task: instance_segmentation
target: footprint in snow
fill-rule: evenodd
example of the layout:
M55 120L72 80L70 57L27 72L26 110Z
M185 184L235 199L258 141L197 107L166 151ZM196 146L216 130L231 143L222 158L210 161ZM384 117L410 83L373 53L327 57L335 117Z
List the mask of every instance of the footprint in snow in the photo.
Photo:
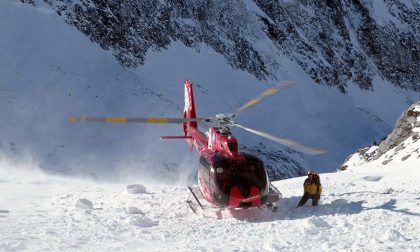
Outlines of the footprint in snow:
M70 194L59 194L58 196L57 194L57 199L61 200L70 198L72 195Z
M331 225L322 219L316 216L313 216L306 220L306 221L302 227L304 233L308 235L316 235L321 233L326 229L330 229L331 227Z
M389 188L385 190L384 193L385 194L391 194L395 192L396 191L392 188Z
M138 214L145 215L145 213L141 210L136 207L128 207L124 208L124 209L127 214Z
M380 180L384 177L380 176L367 176L362 178L365 179L363 180L375 182Z
M347 200L345 199L337 199L333 201L332 200L331 205L344 205L348 204Z
M331 225L327 222L320 218L316 216L313 216L308 219L307 224L314 226L318 228L327 228L327 229L331 228Z
M134 194L147 193L147 188L144 186L140 184L136 184L132 185L126 185L126 189L125 192L129 194Z
M145 217L131 217L128 219L128 223L131 225L137 226L139 227L146 228L158 225L159 222L158 221L154 221Z
M401 233L396 230L390 229L391 230L387 230L384 235L383 238L385 240L393 242L401 241L405 241L407 240Z
M84 209L90 210L93 209L93 203L90 201L86 199L82 198L80 200L79 198L75 205L75 207L79 208Z

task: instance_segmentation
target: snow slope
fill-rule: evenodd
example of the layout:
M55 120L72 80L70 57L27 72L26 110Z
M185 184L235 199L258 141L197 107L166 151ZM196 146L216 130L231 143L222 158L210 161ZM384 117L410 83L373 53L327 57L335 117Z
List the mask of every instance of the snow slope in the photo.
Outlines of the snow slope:
M392 133L383 141L378 145L373 145L360 149L355 153L349 156L342 166L341 165L340 170L352 169L356 167L379 167L382 169L392 168L396 166L400 167L404 173L409 169L418 169L420 162L420 101L410 106L406 111L402 113Z
M55 176L41 171L35 161L17 162L3 158L0 162L0 228L0 251L221 251L419 251L420 221L420 198L419 139L420 103L416 103L403 113L395 130L378 148L388 151L375 158L367 159L378 147L366 148L351 156L345 164L347 169L336 173L321 173L323 192L319 206L311 207L309 201L304 207L296 208L302 192L305 176L273 182L283 195L276 212L259 209L221 209L209 208L195 215L184 201L191 195L185 186L169 186L162 183L151 183L145 178L134 176L131 184L115 183L106 183ZM162 179L169 176L163 171L159 172ZM387 143L392 143L393 148L387 148Z
M131 116L180 116L183 105L183 80L189 77L196 85L196 97L198 116L204 116L233 111L277 81L262 83L249 73L232 69L223 57L207 46L201 44L198 52L179 43L172 43L166 50L148 53L146 65L138 69L122 68L110 53L101 49L73 27L68 25L55 13L48 8L30 6L11 1L0 1L0 34L7 34L0 37L0 154L17 162L24 156L51 173L94 177L102 180L125 181L133 179L133 172L142 179L161 180L161 171L172 171L164 180L169 183L179 182L183 184L194 171L196 156L190 156L184 142L163 143L156 139L161 135L177 135L181 132L177 125L166 126L132 125L69 125L66 120L68 115ZM335 170L345 157L356 149L381 138L390 131L399 113L414 100L420 99L420 94L400 90L379 78L374 79L374 92L362 91L355 86L349 86L347 95L342 94L335 89L316 85L298 64L281 54L275 55L281 66L278 70L278 78L296 80L297 84L245 113L237 121L253 128L264 130L277 135L293 138L306 144L322 148L328 151L326 155L315 157L307 157L264 139L234 130L241 144L268 152L277 151L295 161L305 168L326 171ZM386 100L389 107L383 105Z
M283 193L278 212L274 213L259 209L237 210L217 210L209 209L200 215L194 215L185 202L189 194L186 187L150 185L139 179L137 185L111 184L74 180L51 176L32 168L17 167L3 160L0 165L0 240L0 251L200 251L387 251L419 251L420 221L420 170L416 167L401 167L396 165L385 167L364 166L337 173L320 174L324 190L319 207L313 207L308 204L296 210L302 191L303 177L279 181L274 183Z
M65 119L69 115L77 114L108 115L149 115L178 116L183 105L182 81L188 76L198 85L196 98L199 115L210 115L235 109L273 83L262 84L249 74L232 69L222 57L206 46L202 46L199 53L174 42L166 51L150 53L145 67L135 70L123 68L116 63L112 55L98 47L48 9L23 5L16 2L0 0L0 168L0 251L117 251L238 251L314 251L371 250L419 251L420 221L420 176L418 151L420 142L409 138L402 144L406 148L389 150L384 157L371 162L360 161L355 154L345 172L320 174L324 190L320 207L295 208L302 192L303 177L274 182L283 194L278 213L265 212L258 209L207 211L200 216L194 215L185 203L189 193L185 186L197 162L182 142L167 144L154 141L162 134L179 134L179 127L120 125L68 125ZM315 85L296 63L278 54L282 66L278 74L283 79L295 79L297 85L247 112L240 120L245 124L327 149L329 153L323 157L307 158L259 138L235 131L244 144L251 146L261 141L269 149L281 150L308 167L332 171L348 153L385 135L391 130L398 115L418 94L401 91L378 77L374 81L374 92L367 92L351 86L346 96L332 89ZM110 183L56 176L50 173L86 176L114 182Z

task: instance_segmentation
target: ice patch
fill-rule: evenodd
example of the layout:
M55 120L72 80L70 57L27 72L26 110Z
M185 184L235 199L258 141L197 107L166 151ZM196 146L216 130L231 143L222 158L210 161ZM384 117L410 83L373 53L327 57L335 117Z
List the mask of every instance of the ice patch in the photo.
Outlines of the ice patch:
M10 211L8 210L1 210L0 208L0 213L6 214L4 213L10 213Z
M380 176L367 176L362 178L365 179L363 180L375 182L380 180L384 177Z
M140 184L136 184L132 185L126 185L126 193L131 194L147 193L147 188L144 186Z
M79 199L76 203L75 206L79 208L86 209L93 209L93 203L90 201L86 199L82 198L83 199Z
M150 227L158 225L159 222L158 221L154 221L145 217L140 218L136 217L131 217L128 219L128 223L131 225L138 226L144 228Z
M124 209L127 214L139 214L144 215L145 213L141 210L136 207L128 207L124 208Z

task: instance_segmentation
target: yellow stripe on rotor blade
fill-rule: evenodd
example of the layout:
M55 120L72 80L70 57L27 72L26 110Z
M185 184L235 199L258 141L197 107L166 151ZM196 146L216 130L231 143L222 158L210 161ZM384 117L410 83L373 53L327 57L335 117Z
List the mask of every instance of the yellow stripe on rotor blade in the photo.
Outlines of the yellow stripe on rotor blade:
M73 116L69 116L71 117L68 117L68 122L73 123L77 122L77 117Z
M286 81L282 81L282 83L286 84L290 84L288 85L293 84L296 82L292 80L284 80Z
M266 89L268 90L264 91L262 95L267 96L269 96L275 94L278 90L278 88L269 88L271 89Z
M146 121L148 123L169 123L169 118L147 118Z
M259 102L261 100L257 99L253 99L249 101L249 103L248 101L244 107L249 107L253 106Z
M128 120L128 118L118 117L107 117L109 118L105 118L105 122L108 123L126 123Z
M295 84L295 81L287 80L289 81L282 81L281 84L283 87L281 88L285 88Z

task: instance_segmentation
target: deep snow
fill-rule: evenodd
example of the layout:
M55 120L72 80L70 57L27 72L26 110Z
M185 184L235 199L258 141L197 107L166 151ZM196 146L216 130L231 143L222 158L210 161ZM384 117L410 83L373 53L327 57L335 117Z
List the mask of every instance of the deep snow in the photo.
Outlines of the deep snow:
M319 207L312 207L309 202L303 207L295 209L302 192L303 177L274 182L283 194L277 213L257 209L239 210L216 210L210 209L196 216L185 203L189 193L186 187L155 185L147 185L139 179L138 190L127 190L135 185L109 184L52 177L34 169L19 173L23 168L8 164L4 159L0 166L0 191L3 192L0 202L0 251L23 251L27 250L46 251L241 251L405 251L418 251L420 247L418 240L420 233L420 171L416 165L405 167L397 165L382 167L353 167L343 172L320 174L324 190Z

